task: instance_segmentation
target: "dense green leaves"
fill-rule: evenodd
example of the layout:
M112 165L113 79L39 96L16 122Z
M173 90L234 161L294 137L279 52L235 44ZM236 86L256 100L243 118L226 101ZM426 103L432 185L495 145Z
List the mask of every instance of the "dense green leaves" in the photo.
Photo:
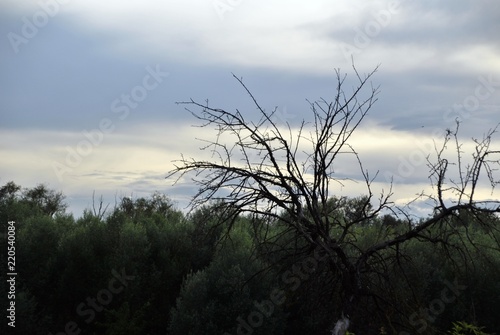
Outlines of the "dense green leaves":
M238 226L239 229L232 230L228 239L221 244L209 266L202 270L189 275L184 282L176 307L172 312L172 320L169 329L170 334L208 334L213 335L227 333L236 334L239 327L251 328L254 334L282 334L284 329L283 315L279 306L268 307L264 313L257 308L270 297L274 274L268 273L249 279L262 270L264 266L252 253L252 240L249 232Z
M24 190L12 182L0 187L0 214L2 231L1 268L6 269L6 228L8 220L16 220L16 264L17 272L16 301L19 333L43 334L64 332L75 324L85 334L306 334L327 334L339 312L341 278L324 258L292 235L278 220L263 221L263 217L236 217L232 223L221 223L217 214L222 204L200 208L186 215L175 209L169 199L157 193L148 198L124 199L105 217L88 210L78 220L65 212L64 196L43 186ZM369 263L371 288L379 297L362 301L360 317L351 319L354 325L368 334L379 334L381 327L390 334L400 332L433 334L439 331L460 334L459 327L470 325L484 326L484 332L491 333L500 329L497 311L500 304L500 279L499 233L486 228L500 224L498 217L490 215L476 216L464 211L442 224L450 229L445 242L426 243L417 239L378 253ZM398 233L408 222L386 215L362 223L349 238L348 257L354 257L374 244ZM326 209L332 220L354 219L363 209L365 198L332 199ZM0 295L6 296L8 289L2 280ZM401 302L397 307L385 303L387 299ZM341 233L332 229L332 236Z

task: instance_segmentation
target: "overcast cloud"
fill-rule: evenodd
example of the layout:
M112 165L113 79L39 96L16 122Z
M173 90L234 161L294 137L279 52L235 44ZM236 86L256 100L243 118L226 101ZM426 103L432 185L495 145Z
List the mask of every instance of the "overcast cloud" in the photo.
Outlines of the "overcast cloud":
M307 100L333 97L335 86L335 68L351 75L351 54L359 71L368 72L381 65L372 82L382 87L379 99L354 141L368 169L379 174L378 189L387 188L388 176L399 177L394 200L401 203L426 187L427 170L423 160L435 139L460 118L462 138L479 137L500 122L500 7L496 0L400 1L368 1L201 0L139 1L53 0L0 0L0 185L12 180L28 188L42 182L67 194L71 208L78 216L89 203L93 190L111 204L120 196L145 196L156 190L163 192L183 206L195 190L188 181L176 186L164 178L181 154L198 157L200 144L195 137L212 135L191 126L195 121L178 101L208 99L214 106L230 109L238 108L251 118L255 111L247 95L232 77L231 72L241 77L266 109L278 108L282 121L293 125L310 116ZM354 166L348 161L339 163L338 175L356 179ZM337 189L338 194L359 195L364 191L360 183ZM67 156L71 151L85 153L72 160ZM484 189L482 197L499 197Z

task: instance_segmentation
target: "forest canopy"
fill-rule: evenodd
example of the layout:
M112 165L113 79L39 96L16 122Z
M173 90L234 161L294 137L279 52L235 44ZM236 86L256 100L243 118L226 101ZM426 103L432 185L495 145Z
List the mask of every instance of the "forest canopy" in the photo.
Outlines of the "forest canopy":
M287 213L266 222L267 231L262 230L258 217L241 214L234 218L231 230L220 224L221 211L231 210L220 203L207 204L187 214L177 209L169 198L157 192L146 198L125 198L104 213L89 207L79 219L67 212L63 194L41 185L27 190L10 181L0 188L0 216L2 220L2 268L6 267L6 227L9 220L15 221L18 277L16 296L17 315L16 332L20 334L76 334L77 330L92 334L329 334L341 305L341 282L331 275L328 260L320 249L308 249L307 241L296 240L286 225ZM456 228L457 234L448 237L452 241L467 236L464 249L448 248L442 243L429 244L417 239L401 245L398 259L383 266L385 280L372 288L376 293L401 302L398 306L385 305L381 314L378 305L368 303L364 306L363 325L352 323L354 327L371 329L367 334L435 334L449 330L477 326L489 333L500 329L496 311L500 303L498 231L491 233L487 226L500 223L495 215L473 213L463 209L445 223ZM392 215L375 215L355 232L357 248L369 246L406 227L406 222ZM358 214L366 199L362 198L331 199L332 216L344 221ZM0 287L2 296L7 295L6 281ZM277 237L272 244L269 237ZM456 334L470 334L456 330ZM464 257L468 266L462 266ZM354 248L347 253L357 253Z

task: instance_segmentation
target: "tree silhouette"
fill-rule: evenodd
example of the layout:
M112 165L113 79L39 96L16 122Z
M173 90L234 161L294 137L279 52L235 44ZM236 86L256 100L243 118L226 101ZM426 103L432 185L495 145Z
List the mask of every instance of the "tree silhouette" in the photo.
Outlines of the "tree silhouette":
M194 207L213 201L224 204L228 210L220 215L221 221L231 222L241 212L282 222L294 236L327 256L332 276L341 287L342 304L337 315L332 315L332 320L346 324L349 317L354 330L362 329L359 320L365 303L369 301L383 313L384 306L394 306L398 304L372 290L388 279L384 274L389 265L404 262L399 246L413 239L455 248L447 238L458 231L448 218L454 217L459 211L467 211L475 215L500 212L500 201L476 201L478 187L485 179L493 187L499 182L495 177L495 169L499 164L500 152L491 149L492 137L497 129L490 130L482 140L475 140L474 150L468 164L458 137L458 128L446 132L442 146L437 146L434 155L427 157L433 194L421 194L417 199L432 201L435 205L433 215L416 223L407 208L396 207L391 201L392 184L387 191L375 196L372 185L377 177L366 170L356 150L349 141L376 101L379 87L372 85L370 80L378 69L362 76L353 65L357 85L346 91L346 76L336 71L337 86L335 96L329 101L322 99L310 103L312 120L293 127L288 123L280 126L275 119L276 109L269 112L260 106L255 97L239 77L233 76L248 94L259 114L258 121L248 120L237 108L234 113L192 100L180 103L194 107L195 111L188 109L204 128L215 128L214 139L203 140L205 144L201 149L211 154L208 159L199 159L182 156L167 178L175 175L178 179L191 178L199 188L192 201ZM346 157L356 160L359 170L359 178L366 186L366 194L358 199L355 210L349 215L333 215L345 203L334 201L333 186L348 181L336 173L335 164ZM355 231L387 210L404 218L404 224L368 246L358 246ZM268 224L269 220L260 220L262 225Z

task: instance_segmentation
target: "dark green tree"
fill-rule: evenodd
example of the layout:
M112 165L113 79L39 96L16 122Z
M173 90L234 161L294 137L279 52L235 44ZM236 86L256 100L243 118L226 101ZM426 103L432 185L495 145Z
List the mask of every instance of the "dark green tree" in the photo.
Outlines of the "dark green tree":
M265 265L252 255L252 240L250 234L241 226L232 231L228 239L220 245L213 260L207 268L190 274L184 282L175 308L172 312L172 317L169 329L169 334L200 334L215 335L244 333L261 334L282 334L284 329L284 317L280 306L275 306L268 301L273 285L272 275L268 274L263 276L253 277L255 273L261 271Z
M22 200L28 204L32 210L37 211L35 210L41 211L41 213L45 215L52 216L57 213L64 213L67 206L64 202L65 197L61 192L57 192L53 190L47 188L47 186L40 184L35 187L30 189L26 189L23 193Z

